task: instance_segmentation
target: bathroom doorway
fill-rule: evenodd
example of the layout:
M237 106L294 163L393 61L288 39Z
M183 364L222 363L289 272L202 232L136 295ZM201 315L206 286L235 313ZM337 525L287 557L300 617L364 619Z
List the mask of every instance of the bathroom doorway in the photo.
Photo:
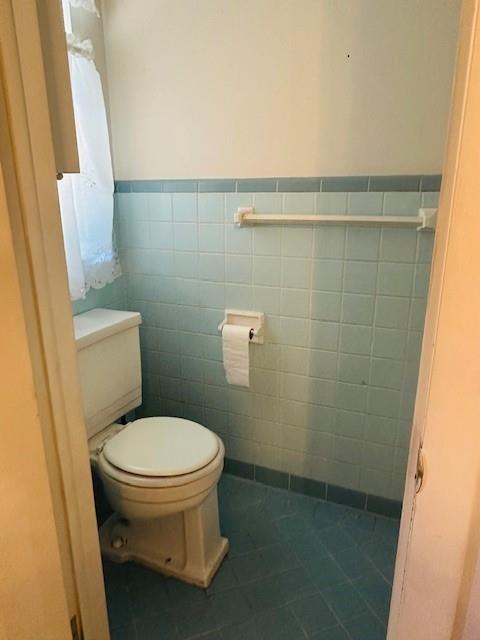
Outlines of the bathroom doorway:
M218 487L222 531L229 537L232 551L206 592L133 565L105 565L112 637L146 638L158 633L185 638L265 637L273 632L282 637L385 637L400 505L393 492L385 496L380 489L386 470L374 468L374 447L368 450L378 484L355 485L347 479L347 450L338 447L357 443L345 430L355 428L350 414L360 414L359 396L351 395L357 386L371 386L373 369L369 371L368 384L341 377L358 375L366 354L349 351L361 349L361 336L370 325L354 314L368 313L368 297L409 299L407 328L391 326L391 309L375 298L373 333L391 339L370 343L371 349L392 349L403 332L421 334L420 319L426 298L420 295L431 249L415 236L415 261L405 260L412 247L409 234L401 234L401 244L384 232L378 234L378 250L390 259L377 261L365 252L375 234L344 233L342 256L328 252L340 250L342 234L300 233L280 234L280 280L278 286L268 281L278 256L273 252L276 228L224 231L224 294L238 301L251 290L251 304L276 305L271 290L279 288L279 315L269 310L271 341L252 355L252 402L244 390L226 390L219 379L221 360L212 357L220 338L211 330L227 301L215 308L195 303L195 282L204 295L214 293L218 271L216 226L238 206L268 207L279 205L286 212L315 216L322 201L342 202L344 192L346 205L382 199L382 215L388 216L384 202L437 204L434 194L439 180L426 174L419 178L416 192L408 180L379 181L384 190L360 190L361 181L265 179L261 184L235 179L235 186L194 180L168 185L166 180L155 180L156 184L117 184L119 237L126 236L125 254L132 288L94 292L94 306L119 306L122 302L142 314L145 397L144 416L178 416L216 428L227 443L226 472ZM400 393L411 401L415 388L392 389L396 375L389 362L389 370L377 370L375 389L388 390L373 394L378 413L385 431L390 419L384 407ZM192 269L192 241L199 248L194 271L155 274L161 298L153 300L145 261L160 253L162 268L172 252L174 268ZM340 293L338 353L335 369L335 396L329 398L328 354L337 353L324 330L334 330L335 318L317 317L316 313L332 313ZM396 293L348 291L362 271L361 286L367 287L369 271L375 271L375 283L394 284ZM154 230L163 241L171 223L172 247L141 247ZM153 311L166 318L174 305L180 315L168 326L158 326ZM336 262L342 262L341 291L332 290ZM398 358L370 351L369 366ZM415 288L400 296L407 272L415 277ZM302 285L307 265L313 286L307 295ZM208 231L208 250L200 251L201 231ZM308 331L301 311L308 295ZM349 408L331 406L340 397L352 404ZM331 434L326 427L332 408L336 411ZM301 436L309 436L304 451L296 450ZM276 442L275 424L281 424L282 444ZM322 426L306 435L305 423ZM283 451L294 452L285 468ZM198 321L205 327L196 341ZM184 619L185 606L196 615ZM395 320L401 317L401 304L397 303ZM198 378L198 361L204 361L199 382ZM283 418L273 419L276 405ZM415 366L406 358L404 371ZM207 222L200 221L203 215L214 217ZM308 351L308 370L302 359ZM174 286L175 302L168 298ZM331 459L323 455L332 446ZM371 175L366 187L376 183Z

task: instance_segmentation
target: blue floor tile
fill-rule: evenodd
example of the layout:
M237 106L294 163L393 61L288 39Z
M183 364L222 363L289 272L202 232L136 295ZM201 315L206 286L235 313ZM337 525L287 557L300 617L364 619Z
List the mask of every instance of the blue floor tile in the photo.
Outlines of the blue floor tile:
M296 617L288 607L282 607L277 609L273 609L256 616L255 621L256 631L260 640L305 640L305 635L301 625Z
M261 552L257 550L239 557L232 558L231 563L231 567L236 578L239 584L242 585L252 582L265 576Z
M262 640L262 638L255 619L252 619L247 622L237 625L223 628L220 633L222 640Z
M144 616L153 616L158 614L163 611L168 610L171 606L167 591L167 579L159 573L132 563L128 566L127 575L127 581L130 604L134 618L138 618Z
M248 601L251 609L254 613L258 613L270 609L279 607L285 604L285 596L278 579L278 576L271 576L249 584L243 588L244 595Z
M300 563L294 549L292 544L282 543L266 547L260 550L262 561L261 567L265 576L277 574L284 571L298 567Z
M130 603L129 594L126 587L122 586L114 589L108 589L106 595L108 616L110 628L121 627L127 626L133 622L133 615Z
M373 567L371 560L364 554L362 550L357 547L353 547L345 549L334 554L334 558L335 560L344 572L350 579L354 579L362 577L364 574L370 572Z
M178 637L179 640L187 640L196 636L217 630L216 608L211 601L206 600L205 603L190 607L184 610L176 610L175 615L175 619ZM159 638L163 638L159 633Z
M162 638L162 640L179 640L177 632L177 628L173 617L171 613L165 612L164 613L156 616L141 618L135 621L136 632L138 640L158 640L158 638Z
M337 621L333 614L320 594L313 594L288 605L301 625L308 635L335 625Z
M120 565L104 561L104 573L112 640L307 640L379 640L385 640L398 531L397 521L307 496L260 485L248 480L224 475L219 486L219 503L221 528L230 538L230 550L208 590L195 587L132 563Z
M132 622L131 624L122 627L112 628L110 631L110 640L138 640L135 626Z
M276 577L277 583L283 595L284 601L286 603L292 602L310 594L314 593L317 589L304 567L299 567L283 572Z
M228 627L240 624L249 620L252 616L252 610L248 599L245 593L245 589L249 590L249 586L245 588L236 588L228 590L212 596L211 600L215 615L218 628Z
M367 608L366 602L352 585L347 583L325 590L321 592L324 599L337 617L342 623L364 612Z
M378 617L386 623L389 611L391 595L391 585L376 571L372 571L358 579L354 580L353 584L359 593L370 606Z
M306 569L315 585L320 589L330 588L338 585L347 582L347 577L338 564L330 557L325 557L318 559L312 557L309 564L304 566Z
M219 569L211 584L206 591L208 596L220 593L224 591L238 586L238 581L232 568L230 559L226 558Z
M351 640L351 638L342 626L337 625L330 628L314 634L310 636L310 640Z
M234 558L245 554L255 550L256 546L254 541L250 534L244 530L239 531L232 531L228 534L230 543L229 556L230 558Z
M386 626L379 621L371 612L367 611L360 615L344 623L347 630L353 640L385 640L386 636Z
M321 529L318 534L320 540L330 553L335 553L342 550L356 546L354 538L338 524Z
M172 578L171 578L166 581L166 586L170 607L173 609L180 609L187 610L191 607L204 605L206 598L206 594L204 590L200 588L191 585Z

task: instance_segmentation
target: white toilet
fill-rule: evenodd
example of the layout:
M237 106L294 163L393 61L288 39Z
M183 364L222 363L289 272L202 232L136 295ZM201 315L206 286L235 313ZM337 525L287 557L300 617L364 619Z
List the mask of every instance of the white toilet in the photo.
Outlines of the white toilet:
M139 335L140 313L95 309L74 317L75 333L91 460L102 480L106 494L115 512L100 529L100 541L103 554L116 562L135 561L198 586L208 586L228 550L228 540L220 535L218 512L217 485L223 468L224 445L217 435L195 422L174 417L158 417L139 419L124 425L114 421L141 404L141 377Z

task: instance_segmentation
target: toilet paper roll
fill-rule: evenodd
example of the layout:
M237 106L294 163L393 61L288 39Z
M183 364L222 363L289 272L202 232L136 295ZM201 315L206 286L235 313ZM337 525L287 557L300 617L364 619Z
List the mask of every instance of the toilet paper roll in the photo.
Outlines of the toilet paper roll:
M223 353L223 360L226 377L228 383L234 385L249 387L249 340L250 327L246 326L224 324L222 331Z

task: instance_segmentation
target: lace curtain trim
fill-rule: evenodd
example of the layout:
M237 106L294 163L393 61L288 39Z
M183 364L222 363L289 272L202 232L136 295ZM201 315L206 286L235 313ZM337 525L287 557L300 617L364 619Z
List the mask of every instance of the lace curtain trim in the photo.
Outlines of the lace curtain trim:
M67 33L66 35L68 51L74 55L80 56L90 60L94 60L94 50L92 42L88 39L82 40L72 33Z
M69 0L72 7L85 9L88 12L95 13L99 18L100 16L98 9L96 5L95 0Z

